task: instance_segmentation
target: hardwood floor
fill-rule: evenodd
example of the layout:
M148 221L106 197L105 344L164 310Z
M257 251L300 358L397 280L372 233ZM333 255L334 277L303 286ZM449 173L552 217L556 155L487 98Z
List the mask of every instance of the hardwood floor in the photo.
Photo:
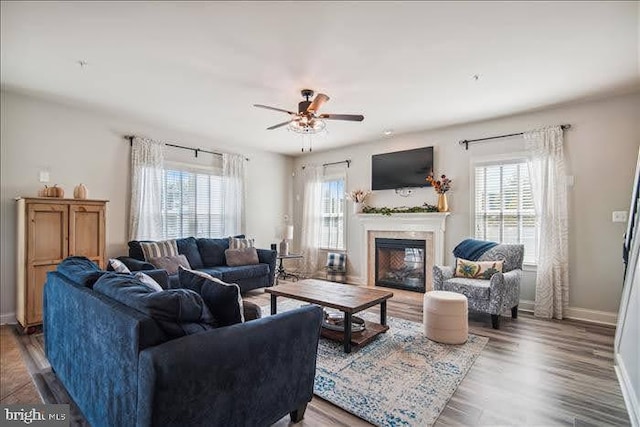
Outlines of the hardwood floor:
M14 327L9 325L2 325L0 328L0 404L42 403L32 379L22 358L16 338L14 335Z
M500 330L491 329L490 315L469 315L470 333L490 337L489 342L449 402L437 421L435 426L454 425L578 425L582 426L629 425L629 420L613 366L613 352L614 328L572 321L540 320L525 312L520 312L518 320L503 316ZM305 417L300 426L361 426L367 423L324 400L314 397L307 409ZM394 289L394 296L388 303L388 315L422 323L422 294ZM269 305L269 296L262 289L248 293L246 299L262 306ZM276 426L290 425L287 417L279 421Z

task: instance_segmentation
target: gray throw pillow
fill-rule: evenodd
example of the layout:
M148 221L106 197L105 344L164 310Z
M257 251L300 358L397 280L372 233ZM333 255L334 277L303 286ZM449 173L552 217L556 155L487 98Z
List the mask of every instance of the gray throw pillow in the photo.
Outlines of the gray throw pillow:
M142 272L138 272L133 276L137 279L147 287L155 292L159 292L164 290L163 289L153 278L146 274Z
M117 259L109 259L109 263L115 272L120 273L131 273L130 269L121 261Z
M252 247L247 248L239 249L227 249L225 252L226 261L228 266L235 266L252 265L259 264L258 254L256 248Z
M165 256L152 258L148 261L157 268L166 270L168 275L172 275L177 273L180 266L190 270L191 267L185 255L177 255L175 256Z

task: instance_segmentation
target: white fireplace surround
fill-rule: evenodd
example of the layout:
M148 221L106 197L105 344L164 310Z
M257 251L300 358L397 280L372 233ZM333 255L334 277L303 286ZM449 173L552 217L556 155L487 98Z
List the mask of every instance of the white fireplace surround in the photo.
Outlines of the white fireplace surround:
M444 261L444 248L446 219L451 213L417 213L395 214L388 216L377 214L360 214L356 216L362 227L362 246L361 265L367 276L361 280L369 286L374 286L375 280L374 275L375 265L375 238L396 238L425 240L425 282L427 291L431 290L432 284L432 273L433 265L442 265Z

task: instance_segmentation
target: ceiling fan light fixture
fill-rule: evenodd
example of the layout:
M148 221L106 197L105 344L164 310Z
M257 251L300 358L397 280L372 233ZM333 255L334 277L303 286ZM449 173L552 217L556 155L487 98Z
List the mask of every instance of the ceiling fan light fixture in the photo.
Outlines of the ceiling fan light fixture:
M305 134L314 134L322 132L326 128L326 123L322 120L316 118L314 119L306 120L304 118L300 120L291 121L288 125L287 129L296 133Z

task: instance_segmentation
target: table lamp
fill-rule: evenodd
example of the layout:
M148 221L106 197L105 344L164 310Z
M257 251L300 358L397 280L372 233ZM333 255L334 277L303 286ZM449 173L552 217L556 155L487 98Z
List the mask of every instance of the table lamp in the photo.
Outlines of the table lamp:
M293 240L293 235L294 229L293 225L287 225L285 229L285 232L283 236L283 240L280 242L279 247L279 255L288 255L289 253L289 240Z

